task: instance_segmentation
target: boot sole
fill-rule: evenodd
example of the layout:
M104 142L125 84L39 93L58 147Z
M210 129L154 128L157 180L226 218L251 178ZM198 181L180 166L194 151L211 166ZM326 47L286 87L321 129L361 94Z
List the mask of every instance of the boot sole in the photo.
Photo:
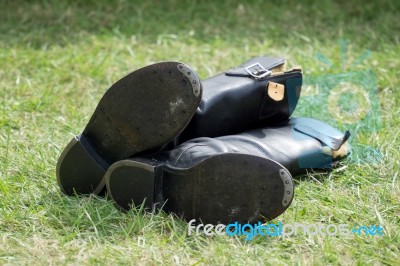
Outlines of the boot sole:
M118 162L111 166L105 177L108 194L114 202L115 206L120 210L127 211L133 206L139 206L143 203L145 208L154 208L158 204L165 212L173 212L187 220L199 219L204 223L222 223L226 224L237 221L243 223L270 220L282 214L288 207L293 199L294 189L293 180L289 172L281 165L273 160L245 154L228 153L212 156L190 168L184 169L158 164L154 161L141 161L125 160Z
M99 194L104 188L105 184L103 178L105 173L110 165L119 160L128 158L137 153L159 148L172 140L186 127L199 105L202 93L201 83L197 75L187 65L176 62L164 62L145 67L129 74L110 87L100 101L88 124L82 134L72 139L62 153L58 161L56 171L57 179L61 189L64 193L70 195L75 193L82 194L94 193Z

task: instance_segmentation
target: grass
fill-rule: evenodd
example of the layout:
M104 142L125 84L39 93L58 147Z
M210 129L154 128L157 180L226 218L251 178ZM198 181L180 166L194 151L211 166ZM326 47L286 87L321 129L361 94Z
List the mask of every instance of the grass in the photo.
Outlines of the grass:
M398 17L399 3L395 1L311 1L302 3L250 1L150 1L3 1L0 12L0 264L246 264L309 264L396 265L400 259L400 183L399 179L400 157L400 99L398 70L400 66L400 21ZM251 241L245 241L244 237L190 236L186 234L187 224L178 218L168 214L149 214L139 210L124 214L117 211L109 201L95 197L67 197L60 193L55 177L55 165L61 151L70 139L84 128L102 94L111 84L134 69L162 60L183 61L194 67L203 79L260 54L272 54L286 57L291 66L302 65L305 77L304 94L294 115L319 118L343 129L349 127L358 133L352 136L353 156L339 168L329 173L310 173L297 179L295 199L288 211L273 222L294 223L344 223L354 226L379 224L384 227L384 236L332 237L299 235L285 238L257 237ZM313 80L329 81L332 76L338 83L343 78L361 84L366 76L352 76L351 72L364 73L369 70L376 85L371 96L373 118L380 116L378 127L344 125L335 115L327 113L328 103L324 94L315 95ZM342 99L341 106L353 110L345 104L358 100L354 98ZM370 53L356 65L352 64L369 48ZM347 46L340 45L340 40L347 40Z

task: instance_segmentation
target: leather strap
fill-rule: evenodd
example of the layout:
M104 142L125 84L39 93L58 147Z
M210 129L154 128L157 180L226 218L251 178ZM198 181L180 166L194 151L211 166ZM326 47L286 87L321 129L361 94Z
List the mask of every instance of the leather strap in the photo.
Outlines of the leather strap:
M343 143L345 143L351 135L349 131L345 132L342 138L336 138L320 132L313 128L309 126L305 125L295 125L294 128L297 131L312 137L318 140L328 146L334 150L339 150Z
M252 59L239 66L225 72L226 75L229 76L248 77L256 79L261 79L268 76L264 70L269 71L272 69L285 63L285 59L277 57L256 57Z

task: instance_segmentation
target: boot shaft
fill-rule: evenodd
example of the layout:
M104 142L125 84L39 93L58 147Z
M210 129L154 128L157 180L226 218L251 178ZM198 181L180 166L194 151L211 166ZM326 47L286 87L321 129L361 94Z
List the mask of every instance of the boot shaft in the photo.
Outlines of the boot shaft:
M350 134L349 132L343 133L336 129L318 120L309 118L294 118L277 125L248 131L238 134L225 136L214 138L197 138L186 142L171 151L163 153L160 158L167 161L171 166L185 168L189 167L207 158L216 154L231 153L237 153L253 155L274 160L286 167L294 176L303 173L308 169L315 168L331 168L340 159L344 158L349 152L349 147L346 142Z
M300 94L302 82L302 74L300 69L295 69L284 72L285 61L283 58L275 57L256 57L237 67L203 81L203 95L199 106L194 116L186 128L177 139L176 144L182 143L187 140L199 137L215 137L239 133L250 129L257 128L278 123L287 120L294 111L298 101Z

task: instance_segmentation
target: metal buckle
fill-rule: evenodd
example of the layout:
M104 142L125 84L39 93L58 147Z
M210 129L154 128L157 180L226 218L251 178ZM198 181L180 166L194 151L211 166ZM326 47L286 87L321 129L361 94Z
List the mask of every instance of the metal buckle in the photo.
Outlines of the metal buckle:
M266 69L259 63L255 63L245 68L245 69L250 75L256 79L261 79L266 77L270 75L271 75L272 72Z

